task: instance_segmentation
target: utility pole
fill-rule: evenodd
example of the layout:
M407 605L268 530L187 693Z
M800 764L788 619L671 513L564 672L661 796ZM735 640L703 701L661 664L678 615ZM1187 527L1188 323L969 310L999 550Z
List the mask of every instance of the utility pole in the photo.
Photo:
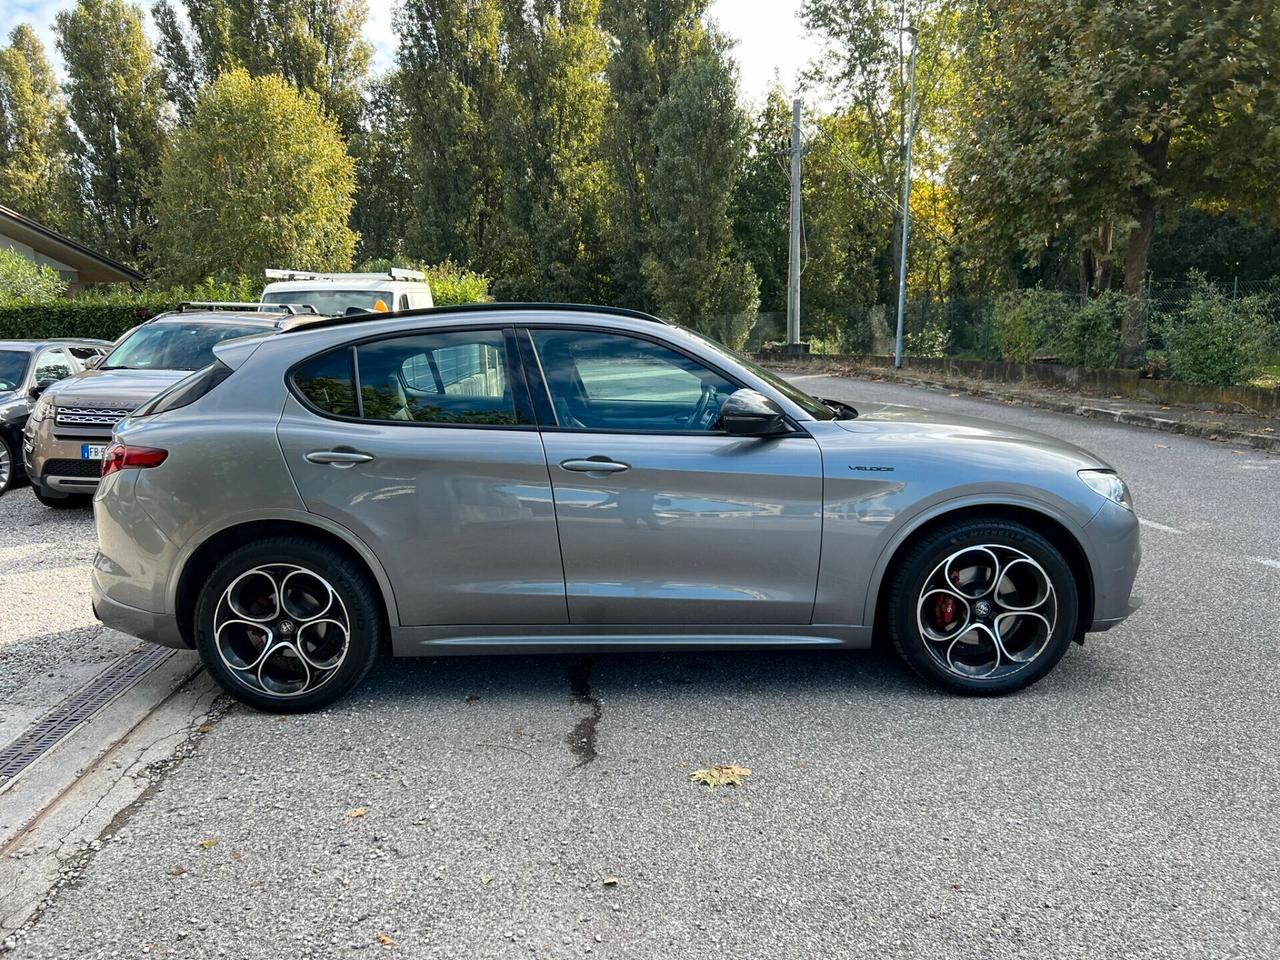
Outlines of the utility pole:
M902 221L895 358L895 368L901 368L903 363L904 339L910 209L909 205L912 168L912 150L915 122L915 94L918 41L918 30L914 27L908 27L907 31L911 37L910 72L910 89L907 131L904 153L904 178L902 208Z
M803 150L801 129L802 101L797 97L793 102L793 111L790 155L791 163L791 184L788 294L787 299L787 345L794 349L800 342L800 289L801 247L801 190L802 154Z

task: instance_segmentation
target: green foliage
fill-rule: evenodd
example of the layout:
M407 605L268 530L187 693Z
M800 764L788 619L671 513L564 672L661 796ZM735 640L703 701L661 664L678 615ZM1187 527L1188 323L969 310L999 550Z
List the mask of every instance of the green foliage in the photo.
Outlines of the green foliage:
M1065 295L1040 288L1031 288L1007 293L997 299L994 314L994 331L1002 359L1011 362L1027 363L1042 352L1065 327L1071 315L1071 302Z
M498 297L515 300L606 300L608 267L603 240L606 212L603 197L609 170L601 154L601 136L608 90L603 78L608 53L598 24L599 0L578 0L572 3L527 5L525 0L502 0L506 63L494 137L502 179L502 206L491 259Z
M201 90L189 124L178 132L164 162L155 206L160 225L155 233L156 256L161 277L173 283L190 284L208 276L221 280L243 275L260 275L264 268L284 266L315 270L342 270L351 264L356 237L347 225L353 203L354 167L335 126L312 93L300 94L279 76L252 77L244 70L233 70Z
M71 222L74 212L74 196L71 186L68 151L70 138L66 109L59 95L57 79L47 59L42 43L29 25L20 23L10 34L10 44L0 51L0 195L5 205L54 228L65 228Z
M1269 334L1266 299L1258 296L1231 299L1201 276L1193 275L1193 293L1183 305L1158 323L1158 332L1163 340L1174 377L1194 383L1231 385L1246 383L1261 371Z
M362 93L373 49L362 36L368 10L364 0L328 0L322 4L307 0L272 0L268 3L239 0L188 0L185 6L190 29L186 29L169 0L159 0L152 8L166 69L166 83L184 117L194 108L197 87L235 69L243 69L255 77L281 75L296 91L316 94L326 111L347 135L356 133L362 107Z
M1119 355L1121 326L1128 307L1127 298L1112 290L1090 299L1083 307L1070 313L1053 342L1058 359L1066 365L1094 368L1116 367Z
M382 272L394 267L423 270L432 291L433 302L437 306L492 301L489 291L490 281L488 277L470 270L448 260L434 265L404 257L395 257L370 260L360 263L356 269L361 272Z
M350 140L350 150L356 162L356 203L353 209L352 227L358 233L357 258L361 260L398 257L404 253L415 217L414 188L410 165L411 144L407 127L408 113L400 91L401 81L396 72L375 81L371 86L362 129Z
M146 34L142 9L123 0L78 0L72 9L60 12L56 17L57 43L66 65L69 116L74 126L73 155L78 177L82 179L81 200L86 219L78 232L98 250L136 266L142 260L154 219L151 209L152 192L166 143L167 107L163 78Z
M947 328L942 317L933 317L917 330L906 332L904 336L904 354L911 357L930 358L941 358L946 356L949 340Z
M732 197L731 212L735 247L750 264L759 280L761 310L781 313L786 309L788 266L784 253L788 247L790 189L785 152L790 146L790 110L780 86L776 85L769 90L764 106L752 122L746 151L742 158L742 170L737 179Z
M57 300L65 293L67 285L56 271L48 267L38 265L12 250L0 248L0 305L8 305L21 302L39 304Z
M497 0L406 0L396 16L396 31L399 38L399 84L406 111L410 141L409 168L417 214L406 235L406 246L435 262L451 257L464 264L485 265L492 223L501 203L500 174L493 138L496 128L496 113L501 94L501 14Z

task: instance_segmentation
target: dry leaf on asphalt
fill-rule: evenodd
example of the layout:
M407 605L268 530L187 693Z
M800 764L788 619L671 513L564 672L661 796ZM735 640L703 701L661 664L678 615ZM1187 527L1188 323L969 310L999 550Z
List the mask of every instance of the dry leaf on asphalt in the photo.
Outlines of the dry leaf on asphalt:
M383 946L395 946L396 942L392 937L384 933L378 933L376 939L379 944Z
M199 846L205 850L209 850L217 844L217 839L213 838L207 838L199 841Z
M618 878L614 876L610 876L603 879L602 884L606 886L616 886L619 882Z
M347 811L345 815L348 818L359 818L365 816L368 812L368 808L362 806L353 808Z
M493 876L487 873L485 873L480 875L480 880L483 885L489 885L493 882L494 878Z
M1156 443L1154 447L1158 448L1166 449L1170 446L1168 444Z
M713 790L718 786L742 786L744 778L752 775L752 769L732 764L722 764L708 768L696 770L690 775L693 781L707 786L708 790Z

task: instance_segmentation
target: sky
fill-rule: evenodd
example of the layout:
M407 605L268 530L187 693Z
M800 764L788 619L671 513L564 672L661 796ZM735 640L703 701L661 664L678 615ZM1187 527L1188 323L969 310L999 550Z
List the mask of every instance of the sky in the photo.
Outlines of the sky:
M797 75L812 56L812 44L807 42L797 14L802 0L711 0L710 12L727 34L737 41L735 55L739 65L743 99L752 105L761 102L775 72L779 73L785 90L793 91ZM14 26L23 21L34 24L53 60L59 60L53 46L52 25L57 12L72 6L74 0L0 0L0 33L5 39ZM395 48L392 14L396 4L387 0L369 0L369 20L366 33L375 50L375 68L382 69L392 64Z

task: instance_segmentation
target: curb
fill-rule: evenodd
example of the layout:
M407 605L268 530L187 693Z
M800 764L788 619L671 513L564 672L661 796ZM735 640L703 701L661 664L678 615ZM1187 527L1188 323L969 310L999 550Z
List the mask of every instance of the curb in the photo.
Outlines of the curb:
M844 374L868 380L880 380L962 391L974 396L1006 402L1015 402L1030 407L1092 419L1110 421L1157 431L1246 446L1270 452L1280 452L1280 433L1261 433L1234 428L1220 422L1191 420L1187 421L1124 409L1113 409L1075 400L1058 400L1012 390L1005 390L969 381L959 381L907 376L887 371L852 368Z

